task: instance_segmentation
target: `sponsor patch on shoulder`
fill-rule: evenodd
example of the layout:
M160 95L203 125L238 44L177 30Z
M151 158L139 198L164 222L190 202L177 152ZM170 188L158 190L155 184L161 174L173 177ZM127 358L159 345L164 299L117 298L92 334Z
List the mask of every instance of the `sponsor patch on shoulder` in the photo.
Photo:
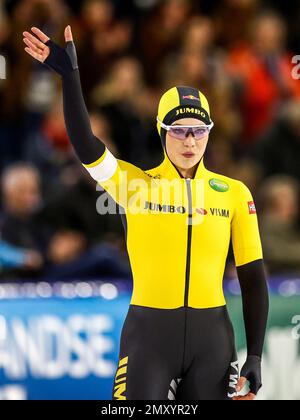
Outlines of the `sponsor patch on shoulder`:
M256 207L254 202L252 201L250 201L248 202L249 214L254 214L258 213L256 211Z

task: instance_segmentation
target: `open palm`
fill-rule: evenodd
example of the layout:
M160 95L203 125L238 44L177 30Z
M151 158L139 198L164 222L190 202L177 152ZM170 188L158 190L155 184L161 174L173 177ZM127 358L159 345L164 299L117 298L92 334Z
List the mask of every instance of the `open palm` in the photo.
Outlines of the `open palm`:
M26 31L22 33L24 37L23 40L27 47L25 47L25 51L31 56L42 63L46 60L50 53L50 48L46 45L45 45L50 38L44 33L39 29L35 27L32 27L31 30L35 35L35 36L31 33ZM70 25L65 28L65 42L73 41L73 38Z

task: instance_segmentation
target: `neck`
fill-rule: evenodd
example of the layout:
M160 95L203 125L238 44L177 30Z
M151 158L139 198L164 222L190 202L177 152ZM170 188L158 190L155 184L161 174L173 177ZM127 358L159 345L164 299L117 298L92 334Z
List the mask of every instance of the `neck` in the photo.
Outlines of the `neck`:
M188 169L177 168L178 171L183 178L188 179L193 179L195 176L200 162L193 167Z

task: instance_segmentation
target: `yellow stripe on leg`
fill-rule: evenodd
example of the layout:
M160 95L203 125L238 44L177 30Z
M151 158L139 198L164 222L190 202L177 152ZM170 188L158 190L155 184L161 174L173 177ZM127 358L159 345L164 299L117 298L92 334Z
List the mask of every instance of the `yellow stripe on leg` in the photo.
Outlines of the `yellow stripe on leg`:
M119 367L120 367L128 363L128 357L129 356L125 357L119 361Z

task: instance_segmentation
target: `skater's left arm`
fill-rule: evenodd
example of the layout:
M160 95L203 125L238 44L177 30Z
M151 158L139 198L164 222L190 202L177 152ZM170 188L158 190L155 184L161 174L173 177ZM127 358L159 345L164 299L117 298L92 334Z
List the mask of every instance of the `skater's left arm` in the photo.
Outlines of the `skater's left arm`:
M266 330L269 307L269 298L260 237L255 205L251 194L249 190L243 183L239 182L235 192L235 211L232 222L232 240L238 276L241 288L247 344L247 359L241 371L241 376L237 386L237 392L241 391L248 379L250 383L250 391L245 397L235 397L234 399L250 400L254 399L262 385L261 374L261 360Z

